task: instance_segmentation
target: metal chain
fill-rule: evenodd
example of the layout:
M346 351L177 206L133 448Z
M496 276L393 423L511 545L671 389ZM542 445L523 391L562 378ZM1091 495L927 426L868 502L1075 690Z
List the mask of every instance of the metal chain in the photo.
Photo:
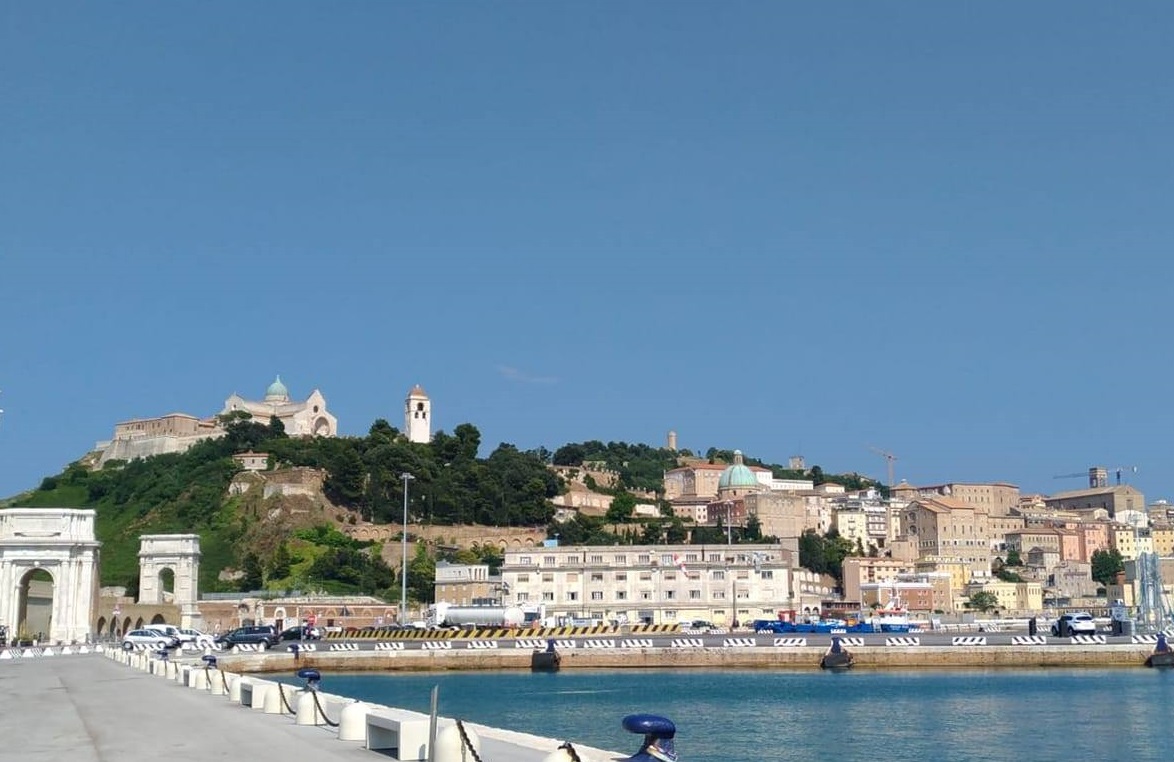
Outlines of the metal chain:
M230 688L227 682L224 670L219 670L220 675L222 679L222 683L224 687L225 693L227 696L230 692Z
M282 703L286 709L290 714L296 714L296 712L290 705L287 700L285 696L284 689L284 685L278 681L277 685L281 699Z
M330 727L338 727L340 723L341 717L339 722L332 722L327 716L319 700L317 691L311 691L314 697L316 707L324 722Z
M560 745L558 748L562 750L566 750L572 761L573 762L582 762L577 752L569 740Z
M474 762L482 762L480 757L472 745L467 734L462 721L459 719L456 720L456 726L459 732L462 744L469 752L472 756Z

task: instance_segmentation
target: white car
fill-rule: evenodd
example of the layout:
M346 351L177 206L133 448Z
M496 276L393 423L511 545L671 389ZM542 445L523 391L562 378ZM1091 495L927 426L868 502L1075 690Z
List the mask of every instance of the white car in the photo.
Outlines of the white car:
M180 639L182 643L190 643L200 648L209 648L213 646L214 641L214 637L208 634L198 630L189 628L180 628L178 631Z
M1053 636L1061 636L1065 634L1062 630L1062 625L1066 624L1067 634L1075 635L1082 634L1096 634L1096 624L1091 614L1084 612L1064 613L1052 626L1051 631Z
M173 636L169 636L156 630L144 629L129 631L123 636L121 647L125 650L133 650L137 647L142 646L158 648L173 648L179 645L179 640Z

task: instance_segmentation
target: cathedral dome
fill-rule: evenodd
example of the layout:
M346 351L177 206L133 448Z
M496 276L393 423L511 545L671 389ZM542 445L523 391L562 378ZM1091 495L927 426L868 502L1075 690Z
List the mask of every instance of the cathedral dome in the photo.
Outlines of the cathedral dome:
M282 383L279 374L273 383L268 387L264 398L266 402L288 401L289 397L289 393L287 387Z
M743 457L740 450L735 450L734 455L734 463L726 468L721 474L718 486L720 490L754 488L760 486L752 470L743 463Z

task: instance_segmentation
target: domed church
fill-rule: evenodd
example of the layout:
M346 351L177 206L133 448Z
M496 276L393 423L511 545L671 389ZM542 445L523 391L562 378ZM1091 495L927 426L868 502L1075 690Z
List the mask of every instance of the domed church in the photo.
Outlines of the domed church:
M735 450L733 463L724 469L719 479L717 496L719 500L724 500L736 498L768 489L757 477L754 472L744 464L743 456L740 450Z
M248 413L259 422L266 423L275 415L284 425L286 434L290 436L337 436L337 419L327 411L325 397L315 388L304 401L293 401L285 384L278 375L275 380L266 390L263 400L258 401L248 400L235 393L226 399L221 415L242 411Z

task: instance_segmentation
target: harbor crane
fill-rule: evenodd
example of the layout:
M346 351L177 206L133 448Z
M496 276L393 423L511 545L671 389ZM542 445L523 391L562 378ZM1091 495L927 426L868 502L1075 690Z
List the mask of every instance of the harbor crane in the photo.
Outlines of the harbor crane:
M891 490L894 485L894 462L899 458L894 454L881 449L874 446L870 446L870 450L882 456L887 462L887 466L888 486Z
M1139 470L1137 466L1120 466L1110 470L1115 472L1117 485L1122 485L1122 476L1123 472L1136 474Z

